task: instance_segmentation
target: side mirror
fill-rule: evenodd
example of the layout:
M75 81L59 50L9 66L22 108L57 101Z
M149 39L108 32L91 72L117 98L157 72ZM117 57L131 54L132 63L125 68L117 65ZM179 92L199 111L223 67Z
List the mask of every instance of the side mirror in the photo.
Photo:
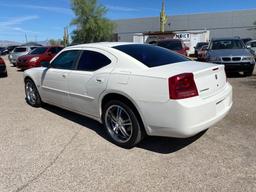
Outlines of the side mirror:
M40 63L42 67L50 68L50 62L47 61L43 61Z

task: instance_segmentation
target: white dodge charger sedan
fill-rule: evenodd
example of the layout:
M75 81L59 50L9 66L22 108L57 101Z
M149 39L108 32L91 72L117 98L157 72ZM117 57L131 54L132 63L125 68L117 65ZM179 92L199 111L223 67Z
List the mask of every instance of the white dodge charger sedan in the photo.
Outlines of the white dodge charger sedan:
M208 128L222 119L230 111L232 104L232 87L227 81L223 66L192 61L183 56L163 48L151 45L127 43L95 43L67 47L62 51L49 63L43 62L41 67L28 70L24 72L26 100L31 106L38 107L43 103L48 103L92 118L104 124L108 134L113 142L122 147L129 148L134 146L142 140L144 135L155 136L162 136L183 138L190 137Z

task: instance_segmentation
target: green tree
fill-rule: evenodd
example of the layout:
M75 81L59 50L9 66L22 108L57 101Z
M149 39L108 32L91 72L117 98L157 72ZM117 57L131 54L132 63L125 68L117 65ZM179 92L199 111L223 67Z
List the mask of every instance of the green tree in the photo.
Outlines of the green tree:
M71 36L72 36L73 44L87 43L104 41L108 41L112 39L113 32L114 26L113 22L112 22L105 17L107 10L103 5L98 4L97 0L71 0L71 7L74 12L76 16L72 21L71 24L77 27L73 32Z

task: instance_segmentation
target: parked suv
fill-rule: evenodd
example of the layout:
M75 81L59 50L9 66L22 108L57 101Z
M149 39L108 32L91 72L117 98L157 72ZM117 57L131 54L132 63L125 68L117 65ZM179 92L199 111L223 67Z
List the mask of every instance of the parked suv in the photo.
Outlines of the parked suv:
M245 74L244 75L248 76L252 75L254 69L255 63L254 55L252 54L250 50L246 48L242 40L238 38L221 38L217 39L213 39L210 43L209 48L207 52L206 61L218 64L222 64L226 66L225 67L226 72L242 72Z
M12 63L15 67L16 65L16 64L18 57L28 54L29 52L36 48L38 48L38 46L19 46L21 47L17 47L9 54L8 58L11 64Z
M164 48L168 49L172 51L174 51L183 55L187 56L187 50L189 50L189 48L185 46L184 42L182 40L178 39L171 39L167 40L164 40L156 42L156 46L157 45Z
M41 62L49 62L57 53L63 49L63 47L57 47L59 46L52 47L48 46L50 47L45 46L47 47L40 47L35 49L28 54L23 56L19 57L17 61L16 67L21 69L24 70L35 67L39 67L41 66Z

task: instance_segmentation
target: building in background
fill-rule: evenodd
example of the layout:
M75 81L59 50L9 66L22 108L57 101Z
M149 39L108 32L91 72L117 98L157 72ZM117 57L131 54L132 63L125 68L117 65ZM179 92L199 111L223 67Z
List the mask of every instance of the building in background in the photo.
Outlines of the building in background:
M212 13L207 13L186 15L182 15L172 16L168 17L168 21L165 25L165 30L170 33L174 33L175 35L171 37L182 38L190 49L192 52L192 48L198 41L207 41L212 38L227 37L231 37L238 36L242 38L251 38L256 39L256 30L252 30L256 26L252 24L256 21L256 9L251 10L233 11L226 12ZM116 36L118 41L133 42L135 38L138 41L142 41L138 36L143 36L143 41L147 41L148 41L144 34L159 32L160 21L159 17L150 17L146 18L130 19L119 20L115 20L116 26Z

